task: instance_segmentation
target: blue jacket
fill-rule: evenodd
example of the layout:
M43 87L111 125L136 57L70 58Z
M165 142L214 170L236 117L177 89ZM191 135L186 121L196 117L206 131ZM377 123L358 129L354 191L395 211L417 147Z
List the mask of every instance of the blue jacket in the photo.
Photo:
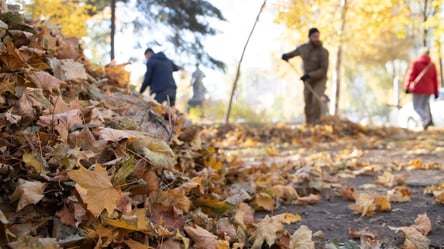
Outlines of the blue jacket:
M163 52L158 52L151 56L151 58L146 62L147 69L142 86L141 85L140 93L143 93L148 86L150 86L150 93L158 93L168 89L176 89L177 87L175 81L173 77L173 72L179 70L179 67L166 57Z

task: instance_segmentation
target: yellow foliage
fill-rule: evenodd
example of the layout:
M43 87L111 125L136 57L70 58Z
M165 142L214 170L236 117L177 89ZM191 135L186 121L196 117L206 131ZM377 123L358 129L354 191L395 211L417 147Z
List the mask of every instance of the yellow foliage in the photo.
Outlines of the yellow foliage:
M89 13L95 9L93 5L87 4L85 0L72 1L62 0L33 0L31 4L26 6L26 10L32 14L33 18L45 20L52 24L59 25L63 34L67 37L74 37L79 38L85 36L87 33L87 22L90 17Z

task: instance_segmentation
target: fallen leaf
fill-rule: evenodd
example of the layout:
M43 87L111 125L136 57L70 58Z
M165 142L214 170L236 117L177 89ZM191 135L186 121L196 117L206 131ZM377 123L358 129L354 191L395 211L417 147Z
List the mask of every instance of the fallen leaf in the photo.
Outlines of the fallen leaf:
M42 248L47 249L57 249L61 248L58 244L56 238L42 238L27 236L22 236L24 237L20 237L17 241L9 243L10 244L7 245L13 249L38 249Z
M387 191L387 195L390 202L401 202L399 203L406 202L410 202L411 200L411 194L408 189L407 187L403 187L397 186L391 190Z
M392 174L388 172L384 172L384 174L380 176L378 176L378 178L377 182L380 184L390 187L405 185L407 180L408 174L402 173L404 174Z
M76 222L74 211L70 210L68 207L64 206L62 209L56 212L56 216L60 218L61 223L69 226L76 227L77 220Z
M266 193L261 192L256 194L256 204L260 207L268 211L272 211L274 208L275 203L273 197Z
M162 242L156 249L176 249L189 248L189 246L187 247L182 247L181 243L174 238L171 238L167 240Z
M33 167L36 171L37 173L42 174L46 174L47 172L46 168L48 168L47 162L44 159L39 153L24 153L22 159L26 166L29 167Z
M80 110L72 110L64 113L49 115L40 116L39 121L36 123L44 127L54 128L58 133L61 139L64 143L68 143L68 135L72 127L77 126L81 126L83 122Z
M303 225L301 225L293 234L291 237L290 244L290 248L293 249L314 249L315 247L314 241L312 239L312 232L307 226Z
M377 238L376 237L376 235L371 231L367 228L362 228L364 229L357 230L352 227L349 227L348 232L350 240L351 239L359 239L362 237L373 239Z
M415 228L413 227L391 227L389 226L390 229L396 231L402 231L405 235L405 241L403 247L403 248L408 249L428 249L430 245L431 241Z
M235 222L239 225L244 229L246 229L254 224L254 209L247 204L245 203L241 203L238 207L234 218Z
M158 167L170 169L174 168L176 161L174 153L165 141L155 138L151 138L141 138L129 144L130 148L140 155L144 156L154 167Z
M17 212L29 205L38 203L44 196L44 191L47 185L47 184L41 182L35 181L28 181L21 179L20 178L18 187L16 188L14 192L10 197L11 201L13 202L17 200L19 200L17 207Z
M268 147L266 150L267 154L270 156L275 157L273 156L277 156L279 155L279 151L274 147Z
M320 196L318 195L310 194L309 196L301 197L299 197L296 201L296 205L313 205L317 203L320 199Z
M238 238L236 229L234 225L230 223L229 219L227 217L223 217L225 218L218 219L216 225L216 229L218 234L223 234L227 236L228 236L228 240L226 237L226 240L231 241L229 242L238 241Z
M26 88L23 93L18 102L18 113L23 116L26 116L34 118L44 109L49 107L51 104L48 99L44 96L42 89L30 88Z
M198 249L229 249L229 245L228 241L226 241L218 240L218 237L208 231L197 225L192 225L194 226L185 226L184 229L185 231L188 235L194 242L194 244L193 248Z
M389 201L387 196L375 196L374 199L374 203L376 206L376 210L382 212L390 211L391 209L391 205Z
M66 83L56 78L48 73L44 71L32 71L26 74L28 75L28 76L31 80L37 87L48 91L52 93L54 90L56 93L60 93L60 86L64 85Z
M284 198L285 200L290 201L295 200L299 198L299 196L295 188L289 185L276 185L271 187L271 191L273 194L273 196L280 198Z
M154 249L154 248L141 243L130 239L122 241L131 249Z
M282 223L279 222L274 220L267 215L267 216L255 225L256 228L251 237L254 241L254 242L251 248L254 249L261 249L264 242L270 247L274 244L277 238L277 234L284 231L284 227Z
M349 208L353 210L356 213L360 213L362 217L363 216L369 216L373 215L376 210L376 206L374 202L374 197L369 195L370 194L362 193L360 194L359 194L356 200L356 203L354 204L349 205Z
M426 213L422 214L419 214L417 218L414 220L415 224L412 226L415 228L424 235L425 235L429 234L432 230L432 224L429 218Z
M2 53L2 56L0 56L0 60L2 64L2 71L12 72L15 71L23 69L25 65L24 59L19 50L15 48L13 41L10 36L6 36L3 41L3 42L6 46L7 50L7 53Z
M117 201L120 199L121 193L115 189L111 182L111 177L108 176L106 170L100 166L96 164L94 171L88 170L81 166L78 170L73 170L68 172L68 175L72 180L76 181L76 189L87 206L88 211L90 211L97 218L105 208L110 215L117 206Z
M278 222L287 224L291 224L297 222L301 220L301 216L298 214L287 213L283 213L283 214L276 215L272 217L272 219Z
M344 199L348 200L355 201L358 194L355 189L354 186L342 186L340 190L340 193Z
M87 125L83 125L83 127L81 131L71 132L68 136L68 142L72 148L77 147L81 148L84 152L90 150L94 152L98 152L103 151L106 145L107 145L107 141L101 140L96 140L94 136L90 130Z

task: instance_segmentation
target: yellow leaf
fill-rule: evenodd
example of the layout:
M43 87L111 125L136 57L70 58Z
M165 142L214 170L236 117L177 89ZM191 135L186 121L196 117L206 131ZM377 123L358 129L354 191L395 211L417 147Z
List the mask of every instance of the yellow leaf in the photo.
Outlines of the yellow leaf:
M294 233L291 237L290 244L290 248L293 249L314 249L315 247L314 242L312 239L312 232L309 228L304 225L301 225Z
M126 219L113 220L111 219L104 219L104 222L109 225L116 227L125 229L133 231L137 231L152 235L157 235L154 231L154 230L150 222L146 219L145 214L146 216L146 210L144 209L137 209L134 215L132 216L126 217Z
M106 170L100 166L96 164L94 171L88 170L81 166L78 170L72 170L67 173L69 177L77 183L75 186L83 201L87 206L88 211L90 211L95 217L99 216L105 208L110 215L117 207L117 202L121 197L120 192L116 190L113 186L111 182L111 177L108 176Z
M279 198L283 198L288 201L290 201L295 200L299 198L298 194L295 189L295 188L290 185L276 185L272 187L271 186L271 191L273 194L273 196L275 196Z
M349 205L349 208L353 210L354 212L359 213L363 216L369 216L373 215L376 210L376 206L374 202L374 198L368 194L364 193L360 194L359 194L356 200L356 203L354 204Z
M18 187L16 188L14 192L10 197L11 201L15 201L19 199L19 201L17 207L17 212L29 205L38 203L44 196L44 191L47 185L45 183L34 181L28 181L20 179Z
M188 249L190 245L190 239L185 237L179 230L176 230L176 232L175 236L181 240L183 244L184 248L184 249Z
M383 212L392 210L391 209L391 205L387 197L388 196L375 196L374 198L374 202L376 206L377 210Z
M268 147L266 150L267 154L270 156L277 156L279 155L279 151L274 147Z
M38 173L46 174L47 173L44 162L45 163L46 163L43 158L35 153L24 153L22 158L25 165L29 167L33 167L36 171Z
M272 211L274 208L275 202L273 198L273 197L268 194L260 192L262 193L256 193L256 202L258 206L263 208L268 211Z
M387 191L387 195L390 202L410 202L411 200L410 195L411 197L411 194L408 189L407 187L395 187L394 189Z
M291 224L297 222L301 220L301 216L298 214L286 213L282 213L284 214L277 215L272 217L275 221L287 224Z

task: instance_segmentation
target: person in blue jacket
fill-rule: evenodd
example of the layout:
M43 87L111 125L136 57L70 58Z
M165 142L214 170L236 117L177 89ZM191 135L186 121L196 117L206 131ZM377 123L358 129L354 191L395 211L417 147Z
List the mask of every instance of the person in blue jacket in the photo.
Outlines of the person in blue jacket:
M151 48L145 49L145 57L147 60L146 64L147 68L142 85L140 89L141 95L149 85L150 89L150 95L155 95L154 99L159 103L168 102L168 98L171 106L175 106L176 92L177 87L173 76L173 72L177 71L181 68L174 63L174 62L167 58L165 54L162 52L155 53Z

